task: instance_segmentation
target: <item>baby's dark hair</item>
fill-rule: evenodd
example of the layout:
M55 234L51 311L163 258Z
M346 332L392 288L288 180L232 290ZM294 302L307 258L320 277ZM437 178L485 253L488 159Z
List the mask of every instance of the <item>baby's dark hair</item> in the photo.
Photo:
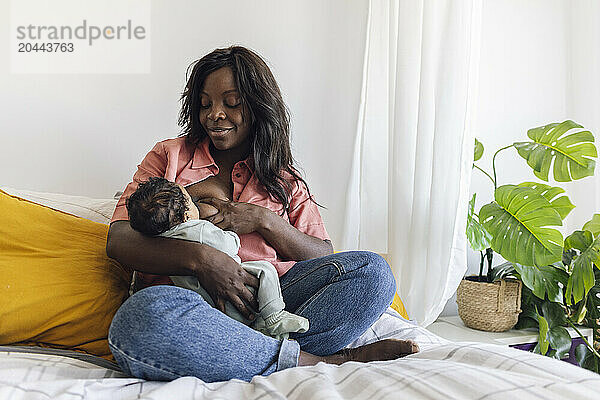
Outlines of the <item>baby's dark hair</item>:
M162 233L174 226L185 221L185 214L188 209L185 197L180 187L164 178L156 177L150 177L147 182L140 183L137 189L126 201L126 207L128 211L130 224L132 228L144 234L154 236Z

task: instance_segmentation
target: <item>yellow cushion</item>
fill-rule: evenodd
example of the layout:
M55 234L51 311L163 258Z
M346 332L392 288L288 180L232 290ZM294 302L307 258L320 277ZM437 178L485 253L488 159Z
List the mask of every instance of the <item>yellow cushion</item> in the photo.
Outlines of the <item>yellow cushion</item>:
M397 293L394 295L394 299L392 305L390 306L402 316L407 319L409 319L408 316L407 312L400 298Z
M105 248L108 225L97 223L52 209L0 192L0 345L35 345L76 350L112 359L107 340L107 334L112 317L127 295L131 272L106 257Z

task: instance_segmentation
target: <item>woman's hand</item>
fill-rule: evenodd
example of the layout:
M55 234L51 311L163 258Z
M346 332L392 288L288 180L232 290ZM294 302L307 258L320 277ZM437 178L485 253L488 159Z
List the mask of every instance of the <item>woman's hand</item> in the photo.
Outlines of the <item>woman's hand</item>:
M211 247L207 247L205 256L209 261L204 263L206 267L199 270L196 275L201 285L209 294L213 300L217 309L225 313L225 304L228 300L235 307L236 307L245 318L250 319L254 319L254 312L259 308L255 297L246 286L247 285L257 289L259 285L259 279L246 271L234 260L226 254Z
M123 264L145 273L165 275L187 275L196 276L203 287L210 294L218 310L225 311L225 301L229 301L249 320L253 314L252 309L257 310L258 306L255 297L245 285L258 288L259 284L258 278L242 269L238 263L226 254L210 246L194 242L170 238L156 237L149 237L132 229L128 221L116 221L110 225L107 242L107 255Z
M218 209L217 213L205 219L224 230L233 231L239 235L245 234L258 231L261 226L262 222L266 220L272 212L266 208L256 205L247 203L222 200L217 198L203 198L198 201L209 204Z
M239 235L253 232L257 232L276 250L279 257L284 260L300 261L325 256L333 253L333 248L330 241L322 240L304 233L295 228L286 220L267 208L247 203L227 201L215 198L206 198L199 201L212 205L220 211L218 213L206 219L222 229L234 231Z

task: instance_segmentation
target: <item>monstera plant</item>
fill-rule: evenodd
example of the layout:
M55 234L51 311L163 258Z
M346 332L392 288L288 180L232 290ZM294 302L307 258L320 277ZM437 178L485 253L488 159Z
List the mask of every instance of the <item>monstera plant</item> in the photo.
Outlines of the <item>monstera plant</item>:
M538 328L539 340L534 351L558 358L564 358L571 346L571 338L564 326L571 326L579 332L576 323L594 328L596 342L600 328L600 245L600 214L596 214L583 227L564 238L560 231L552 227L559 226L574 207L562 188L539 182L498 185L496 170L496 158L500 152L514 148L533 170L535 177L547 183L551 176L555 182L568 182L594 175L596 152L593 135L575 122L568 120L561 123L554 123L531 129L527 133L529 141L517 142L497 150L492 159L492 174L487 172L476 164L482 157L485 147L475 139L474 166L490 179L494 189L494 201L481 207L479 213L475 213L475 196L470 200L467 225L467 236L472 248L481 253L479 281L490 282L508 276L520 279L524 285L521 304L522 311L516 328ZM576 356L581 365L599 373L600 356L594 346L580 334L585 343L576 348ZM507 262L492 268L493 253L501 255ZM487 260L488 272L483 276L483 260Z

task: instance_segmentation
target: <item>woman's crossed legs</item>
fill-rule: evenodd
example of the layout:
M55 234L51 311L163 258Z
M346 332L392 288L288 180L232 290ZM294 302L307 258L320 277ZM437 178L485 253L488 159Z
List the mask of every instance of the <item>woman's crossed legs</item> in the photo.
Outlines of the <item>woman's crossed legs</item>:
M153 286L136 293L123 304L113 319L109 335L109 344L118 363L127 374L150 380L172 380L182 376L195 376L206 382L223 381L235 378L249 381L254 375L267 375L273 372L298 365L313 365L320 361L339 364L348 361L366 361L392 359L419 350L415 343L390 340L380 342L348 351L340 351L364 332L390 306L395 290L395 281L388 265L380 256L369 252L346 252L306 261L299 262L280 279L287 310L310 319L310 330L303 334L290 334L291 340L279 341L264 335L232 319L210 306L195 292L172 286Z

